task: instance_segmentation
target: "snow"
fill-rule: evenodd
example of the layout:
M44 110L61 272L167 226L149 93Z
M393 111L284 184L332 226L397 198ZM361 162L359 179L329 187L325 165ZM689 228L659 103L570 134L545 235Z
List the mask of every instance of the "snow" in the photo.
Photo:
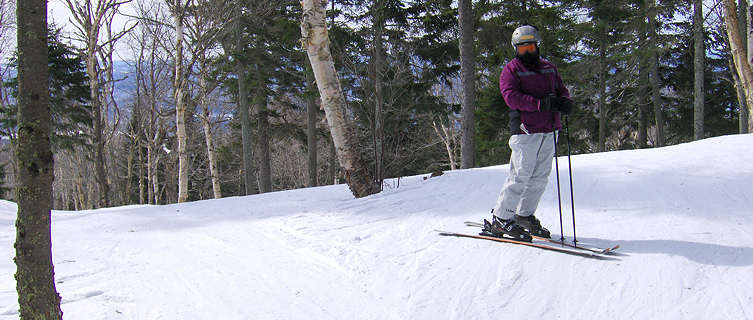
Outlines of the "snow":
M437 236L435 229L473 233L475 229L463 226L463 221L487 218L509 169L507 165L452 171L424 181L425 174L391 181L385 192L355 200L345 185L330 186L162 206L130 206L78 212L53 211L53 238L56 279L65 319L507 319L516 317L558 319L753 319L753 134L724 136L663 148L578 155L572 158L578 240L601 247L618 243L621 247L612 260L597 260L527 247L481 240ZM19 318L14 277L15 203L0 202L0 320ZM536 214L554 233L560 233L554 174ZM566 156L560 158L565 235L572 235Z

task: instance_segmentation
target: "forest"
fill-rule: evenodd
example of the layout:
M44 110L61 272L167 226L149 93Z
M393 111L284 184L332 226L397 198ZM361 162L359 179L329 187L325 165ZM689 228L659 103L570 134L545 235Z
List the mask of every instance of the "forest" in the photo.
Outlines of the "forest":
M510 40L513 29L528 23L540 29L542 56L556 65L573 98L575 109L566 123L570 141L560 140L563 151L569 141L572 154L667 146L715 136L752 132L745 82L736 70L742 61L732 55L728 17L739 23L735 41L745 44L749 18L748 1L680 1L676 0L450 1L337 0L326 2L324 16L331 54L344 101L342 115L348 124L373 192L399 186L399 181L386 179L441 171L503 164L509 161L508 109L499 91L499 76L503 66L515 56ZM342 169L302 33L303 5L300 1L194 0L64 0L71 19L48 24L49 99L52 118L51 141L54 158L53 209L78 210L136 204L165 204L343 183L352 175ZM17 104L18 94L15 1L2 0L0 11L0 76L0 109L2 198L15 201L16 164L13 155L18 137Z

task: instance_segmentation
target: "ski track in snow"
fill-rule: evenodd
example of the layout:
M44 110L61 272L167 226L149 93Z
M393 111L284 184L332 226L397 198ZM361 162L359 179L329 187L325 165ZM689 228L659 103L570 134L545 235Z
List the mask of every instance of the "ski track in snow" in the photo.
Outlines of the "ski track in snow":
M78 212L53 212L53 238L56 281L66 319L502 319L518 317L564 319L753 319L753 135L734 135L658 149L613 152L572 157L579 242L600 246L621 244L613 260L598 260L489 241L437 236L435 229L472 233L478 230L463 226L463 221L480 221L488 215L507 174L507 165L450 172L424 181L422 176L390 180L384 192L361 199L353 199L345 185L331 186L162 206L130 206ZM18 319L13 260L15 203L0 202L0 279L0 319ZM536 215L555 233L560 234L555 180L553 175ZM564 233L572 236L566 157L560 159Z

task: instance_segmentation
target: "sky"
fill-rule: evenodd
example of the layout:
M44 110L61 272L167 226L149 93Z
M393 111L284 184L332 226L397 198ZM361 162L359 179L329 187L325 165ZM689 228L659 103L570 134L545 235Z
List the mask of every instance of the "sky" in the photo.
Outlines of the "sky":
M48 0L48 23L53 22L57 25L62 27L69 37L75 37L76 30L73 26L75 21L72 16L65 0ZM125 16L128 15L133 15L135 11L132 9L133 3L122 4L119 11L127 15L120 14L116 15L114 20L113 27L114 32L121 30L132 25L132 18ZM120 56L121 60L127 60L131 58L130 51L126 45L124 44L125 40L121 40L116 54ZM78 44L78 46L82 46L82 44ZM71 0L74 2L77 0Z

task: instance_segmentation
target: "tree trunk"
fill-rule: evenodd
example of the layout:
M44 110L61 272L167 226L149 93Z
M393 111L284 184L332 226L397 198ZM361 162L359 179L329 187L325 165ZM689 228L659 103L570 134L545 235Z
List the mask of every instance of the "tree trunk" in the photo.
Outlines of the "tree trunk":
M202 107L203 116L202 119L202 124L205 135L205 140L208 156L208 162L213 191L214 198L218 199L222 197L221 188L219 177L219 171L217 166L213 138L211 119L211 115L209 105L209 92L207 80L208 75L206 71L207 65L205 60L200 64L203 71L200 78L200 103Z
M332 183L333 185L338 183L338 179L337 177L339 170L339 164L337 160L337 152L334 144L334 140L330 134L329 144L330 152L331 156L329 160L330 160L328 174L328 178L332 178Z
M649 115L650 111L649 104L649 98L644 94L639 94L637 98L638 102L638 108L639 118L637 144L638 148L646 148L648 145L648 137ZM638 57L639 61L639 87L640 92L646 92L649 85L648 68L648 63L646 54L641 53ZM645 44L647 39L647 24L644 24L642 28L637 31L640 44ZM640 3L642 12L646 9L646 3L642 1Z
M704 69L705 54L702 7L702 0L693 0L694 14L693 20L694 34L694 122L694 139L699 140L704 138Z
M47 33L47 0L24 0L17 2L18 89L18 144L16 152L18 178L16 189L18 208L16 223L15 262L18 268L15 275L18 298L20 319L62 319L62 312L60 308L60 297L56 290L54 278L54 269L52 257L51 221L53 172L53 155L50 142L52 119L49 103Z
M134 173L134 168L135 164L134 161L136 150L134 149L138 148L138 143L136 143L128 146L127 168L126 179L126 184L125 188L122 193L123 195L123 200L125 205L132 204L130 198L131 200L131 196L132 184L133 186L132 180Z
M360 152L354 130L346 120L345 113L347 106L333 62L329 47L328 33L325 22L325 8L327 1L304 0L302 4L303 8L303 16L301 24L302 40L312 66L327 120L333 139L339 162L345 171L345 177L354 196L358 198L379 192L379 188L369 176L368 170Z
M453 134L449 131L447 126L440 120L438 125L436 121L432 121L432 126L435 131L445 146L448 155L448 159L450 163L450 169L453 170L457 169L455 158L452 146L453 142Z
M239 103L238 107L239 111L241 126L241 132L243 159L243 166L245 193L247 195L256 194L258 189L254 175L253 162L253 148L251 132L251 126L249 112L250 108L249 104L247 84L246 81L247 71L246 66L238 66L239 98Z
M652 97L652 101L655 115L656 135L655 147L660 147L664 146L664 122L663 118L660 88L660 76L658 70L658 39L656 22L657 7L655 1L657 0L649 0L648 13L649 47L649 74Z
M241 126L241 132L243 159L243 172L245 191L245 195L257 194L256 181L253 172L253 152L251 132L249 115L248 86L246 81L247 75L247 68L243 62L239 62L236 67L237 71L239 91L239 103L238 107L239 111Z
M108 201L109 197L109 187L107 183L104 162L104 152L103 123L102 119L100 93L99 95L100 85L98 79L98 60L95 52L90 52L87 61L87 72L89 77L89 81L91 98L91 106L93 114L92 116L94 132L95 156L95 178L99 187L99 199L98 206L105 207L109 205Z
M730 44L731 51L738 76L740 77L748 109L748 132L753 131L753 112L750 111L753 107L753 71L745 54L745 50L742 41L739 30L736 12L737 8L734 0L724 0L725 10L724 19Z
M753 17L751 10L751 6L749 6L747 0L740 0L740 4L745 6L742 10L738 10L739 14L737 15L740 19L739 23L741 26L740 30L746 30L746 32L741 32L741 37L747 45L745 48L749 64L753 59L753 36L750 36L753 32L751 29ZM734 73L737 80L736 84L740 84L737 89L738 95L738 100L740 104L739 121L739 133L744 133L753 132L753 130L748 131L749 123L748 119L749 117L748 106L742 90L742 86L736 73Z
M308 90L305 98L307 111L307 145L308 159L307 163L308 171L308 187L313 187L318 185L317 180L317 167L318 169L317 160L317 116L318 110L315 97L314 96L313 90ZM313 85L313 76L311 70L310 63L307 67L307 82L310 89Z
M374 179L381 188L383 180L383 167L384 137L383 114L384 97L382 79L384 64L384 46L382 42L385 25L385 20L384 16L385 4L385 0L376 0L375 5L376 9L374 13L375 19L373 27L374 31L373 46L374 50L373 63L374 99L375 100L374 117L374 155L375 153Z
M462 123L461 164L461 168L471 168L475 167L475 154L476 150L475 145L475 56L473 51L474 35L474 15L472 7L472 0L459 0L458 5L458 15L460 35L459 44L461 71L462 93L461 105L463 118Z
M748 0L739 0L739 7L737 11L738 24L740 32L741 40L744 45L746 56L749 63L753 63L753 51L750 49L753 49L753 37L749 37L753 31L750 27L751 23L751 8L748 4Z
M602 152L606 151L606 141L608 110L606 98L606 87L607 65L606 57L607 37L607 31L603 21L600 21L599 32L599 55L599 98L598 102L599 106L599 143L598 150Z
M272 192L271 179L271 165L269 143L269 127L267 101L263 96L257 106L257 125L258 135L257 144L258 148L259 170L258 179L259 177L259 187L260 193ZM262 96L265 93L261 92Z
M739 76L736 71L732 73L731 71L733 84L735 89L737 99L740 106L739 133L747 133L747 126L743 126L743 122L747 123L747 119L743 119L743 113L747 114L747 110L744 109L746 100L744 91L743 90L743 86ZM732 57L730 55L727 60L730 70L736 70L736 68Z
M76 206L76 210L90 209L87 205L86 192L84 185L84 181L83 177L82 172L85 168L85 165L81 159L80 154L76 153L78 154L73 155L76 165L76 199L77 201Z
M152 175L150 178L151 187L153 196L153 205L159 205L161 202L161 198L159 187L159 177L157 173L158 168L159 164L159 156L155 154L155 159L153 160L153 164L154 168L152 170ZM166 173L167 171L166 167L165 169Z
M155 188L152 187L152 177L156 175L154 164L154 150L151 142L147 144L147 175L146 179L147 189L147 203L152 204L157 204L155 200Z
M185 101L185 86L186 82L184 73L183 58L183 45L184 37L183 32L184 27L183 23L184 11L182 7L182 1L177 1L176 6L172 10L176 34L175 76L174 85L176 104L176 133L178 145L178 202L184 202L188 200L188 172L189 166L187 150L187 138L186 125L187 101Z
M101 49L99 41L100 31L105 15L115 7L112 1L99 2L93 6L90 0L82 2L66 0L67 5L73 14L73 17L80 28L85 33L86 53L87 73L89 81L93 126L94 161L95 171L95 179L99 190L97 207L109 207L109 186L107 180L104 155L105 140L103 136L105 128L103 118L108 115L102 113L102 95L103 85L100 81L99 61L97 56ZM92 7L96 7L93 11Z
M139 199L139 204L146 204L145 193L144 173L145 175L144 168L144 156L141 144L137 144L139 162L138 171L138 177Z

